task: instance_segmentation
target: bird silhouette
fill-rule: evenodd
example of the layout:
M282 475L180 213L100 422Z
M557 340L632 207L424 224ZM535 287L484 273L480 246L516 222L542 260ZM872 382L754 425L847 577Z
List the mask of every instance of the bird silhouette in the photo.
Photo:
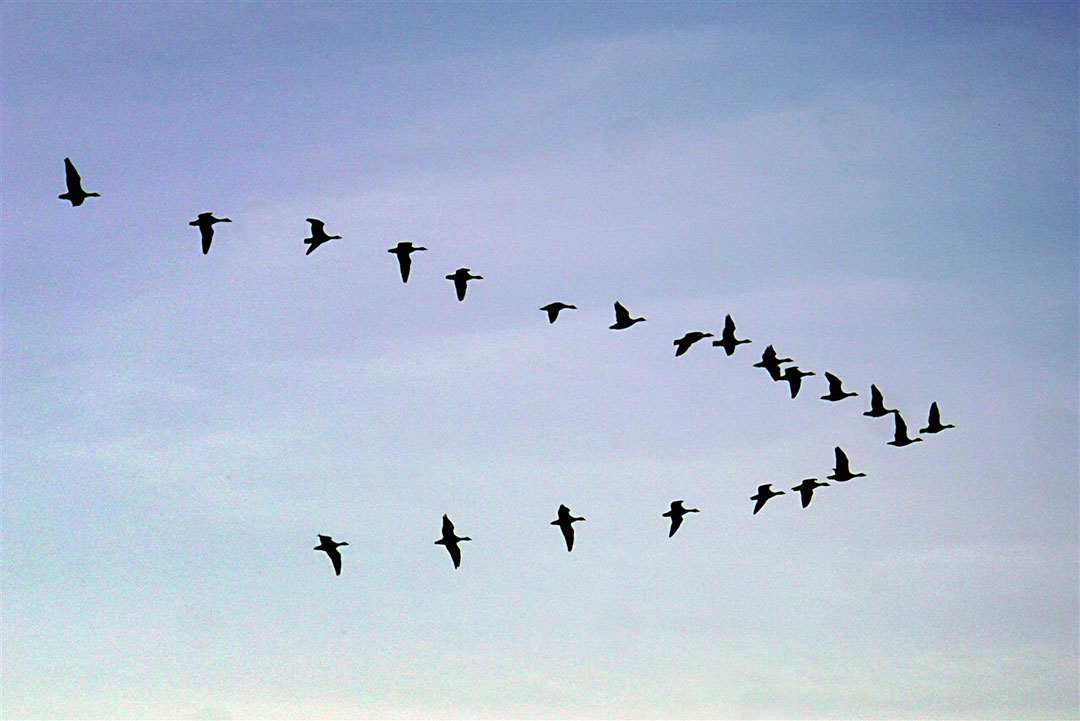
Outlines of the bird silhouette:
M848 397L857 396L857 392L847 392L843 390L841 379L829 372L825 372L824 375L828 382L829 386L829 393L820 397L822 400L831 401L839 401Z
M781 381L781 374L780 363L791 362L792 358L778 358L773 346L774 345L770 345L763 351L761 361L752 365L758 367L766 369L774 381Z
M917 437L911 439L908 435L908 431L906 423L903 419L898 411L893 411L894 415L894 436L893 440L887 443L896 447L901 447L909 445L916 442L920 442L924 439Z
M940 418L940 414L936 400L931 405L929 411L928 422L928 426L919 430L920 434L926 433L927 434L937 433L946 429L955 428L953 424L942 424Z
M646 320L644 317L632 318L626 308L617 300L614 304L616 322L608 328L615 330L619 330L628 328L635 324Z
M558 302L552 302L539 309L546 312L550 323L554 323L562 310L571 309L578 309L575 305Z
M304 243L310 246L304 255L309 255L318 247L328 241L342 238L338 235L328 236L324 229L324 221L314 218L306 218L307 222L311 224L311 237L304 240Z
M707 337L713 337L712 333L693 331L687 333L682 337L673 341L673 345L677 346L675 356L681 356L695 343Z
M337 550L339 546L350 545L346 542L335 542L331 536L317 534L320 539L320 544L312 549L318 551L324 551L329 557L333 565L336 575L340 576L341 570L341 556L339 551Z
M574 522L586 520L584 517L575 517L571 515L568 507L564 505L559 506L557 519L549 524L555 525L560 527L565 540L568 552L572 551L575 535L572 526Z
M684 516L689 513L697 513L700 509L692 508L684 508L682 500L671 501L670 510L662 514L662 516L670 518L671 522L669 533L669 538L672 537L682 524Z
M789 383L791 398L795 399L801 387L802 378L807 376L816 375L814 372L802 371L796 366L787 367L779 379L784 380Z
M858 477L864 477L866 473L851 473L848 458L842 448L838 446L835 449L835 466L832 474L827 476L828 480L834 480L840 482L845 482Z
M445 513L442 518L442 537L433 543L437 545L444 545L449 553L454 565L455 569L459 567L461 558L460 548L458 544L461 541L471 541L471 537L459 537L455 535L454 529L454 525Z
M67 191L57 197L60 199L69 201L73 207L82 205L84 200L89 197L100 197L100 194L96 192L87 192L83 190L81 183L81 177L69 158L65 158L65 176Z
M711 344L715 347L723 347L727 356L731 356L735 351L737 345L752 342L748 339L736 339L735 334L735 324L730 314L726 316L721 338Z
M889 414L895 412L895 409L888 409L884 406L882 394L876 386L871 384L871 406L869 410L863 413L864 416L873 417L881 417Z
M750 497L750 499L756 501L753 513L755 515L760 511L767 501L776 496L785 494L785 491L776 491L771 489L771 484L766 484L758 486L758 491L755 495Z
M198 214L197 219L189 222L189 226L195 226L199 228L201 233L202 247L203 254L208 254L214 233L213 224L220 222L232 222L230 218L217 218L210 212L205 212Z
M398 260L401 275L403 283L407 283L410 274L411 266L411 253L419 251L427 251L426 247L412 245L412 243L407 241L403 241L387 251L396 255Z
M468 268L463 267L449 275L445 276L447 279L453 281L455 286L458 301L463 301L465 297L467 286L467 282L471 280L482 279L484 277L477 275L472 275Z
M830 485L824 482L820 482L815 478L809 478L801 480L800 484L791 489L800 493L802 506L804 508L808 507L812 499L815 488L816 488Z

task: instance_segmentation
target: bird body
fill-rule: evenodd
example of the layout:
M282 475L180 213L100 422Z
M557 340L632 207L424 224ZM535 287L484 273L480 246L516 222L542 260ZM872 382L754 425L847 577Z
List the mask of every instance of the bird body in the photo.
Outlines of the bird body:
M843 390L841 379L829 372L825 372L824 375L829 384L829 393L820 397L822 400L833 401L833 402L842 400L848 397L857 396L857 392L847 392Z
M735 351L737 345L752 342L748 339L736 339L735 334L735 324L730 314L725 317L725 324L722 333L721 339L712 343L714 347L718 346L724 348L727 356L731 356Z
M908 435L908 431L906 423L898 411L893 411L894 415L894 436L893 440L887 443L896 447L901 447L909 445L916 442L920 442L924 439L917 437L911 439Z
M812 499L815 488L816 488L830 485L824 482L820 482L815 478L809 478L801 480L800 484L791 489L800 493L802 506L804 508L808 507Z
M635 318L631 317L628 311L619 301L614 302L614 307L616 322L612 325L608 329L617 330L626 329L639 322L647 320L643 317Z
M202 249L203 255L208 254L214 233L213 224L221 222L232 222L230 218L217 218L210 212L205 212L198 214L197 219L189 222L190 226L198 227L201 233Z
M927 434L937 433L946 429L955 428L954 424L942 424L940 418L940 414L936 400L931 405L929 411L928 422L928 426L919 430L920 434L926 433Z
M585 517L576 517L572 516L568 507L564 505L559 506L557 519L551 522L550 525L555 525L560 527L567 547L568 552L572 551L575 536L572 524L578 521L584 521Z
M684 354L689 348L693 344L707 337L713 337L712 333L693 331L687 333L682 337L673 341L673 343L677 348L675 354L676 357Z
M756 501L753 513L755 515L760 511L767 501L776 496L785 494L785 491L776 491L771 488L771 484L763 484L758 487L758 491L755 495L750 497L750 499Z
M412 245L412 243L407 241L403 241L387 251L396 255L399 263L400 272L403 283L407 283L410 274L411 266L411 253L419 251L427 251L426 247Z
M318 247L328 241L342 238L338 235L329 236L324 230L325 222L315 218L306 218L311 227L311 237L304 240L304 243L310 246L304 255L309 255Z
M337 547L346 545L350 545L346 542L335 542L331 536L317 534L320 539L320 544L312 549L318 551L324 551L329 557L333 565L336 575L340 576L341 570L341 557Z
M461 541L471 541L471 537L458 537L455 533L454 525L445 513L442 519L442 536L439 540L435 541L435 545L444 545L449 553L453 562L455 569L460 566L461 557L459 543Z
M763 351L761 361L752 365L766 369L774 381L780 381L782 376L781 373L780 363L791 362L792 358L778 358L773 346L774 345L770 345Z
M866 473L851 473L849 466L849 461L845 453L838 445L835 449L835 465L832 475L826 476L830 480L834 480L840 482L845 482L858 477L864 477Z
M82 205L84 200L89 197L100 197L100 194L96 192L87 192L82 188L80 175L69 158L65 158L65 178L67 190L66 192L58 196L59 199L68 200L73 207Z
M571 309L578 309L575 305L563 303L564 302L552 302L539 309L546 312L549 320L549 324L553 324L562 310Z
M662 514L662 516L670 518L671 522L669 533L669 538L672 537L682 524L684 516L689 513L697 513L700 509L692 508L684 508L682 500L671 501L670 510Z
M801 387L802 378L808 376L817 374L813 372L802 371L796 366L787 367L779 378L788 382L790 390L791 398L795 399Z
M468 281L479 279L483 279L483 277L478 275L472 275L469 268L461 267L453 273L446 276L446 279L453 281L455 286L458 301L463 301L465 297Z
M882 393L873 383L871 386L871 406L869 410L863 413L864 416L873 417L881 417L889 414L895 412L895 409L888 409L884 406Z

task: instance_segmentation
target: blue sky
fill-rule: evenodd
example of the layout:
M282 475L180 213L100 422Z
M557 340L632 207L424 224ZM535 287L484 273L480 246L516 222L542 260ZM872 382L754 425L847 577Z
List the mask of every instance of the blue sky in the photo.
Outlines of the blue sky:
M53 4L2 4L3 389L3 715L13 718L610 717L1057 718L1078 715L1078 341L1077 4ZM905 449L890 448L891 422L864 418L870 382L919 429L933 399L957 428ZM829 473L837 444L868 477L821 489L805 511L789 491L753 517L749 497L762 482L782 488ZM768 343L814 372L796 400L752 365ZM730 358L704 343L675 359L671 341L691 329L718 333L728 312L751 343ZM75 209L58 200L68 155L98 197ZM435 541L444 512L471 538L458 571ZM204 210L231 217L205 257L189 221ZM583 517L572 555L549 523L561 502ZM425 246L405 286L387 249L403 239ZM306 217L320 217L340 239L305 257ZM313 548L320 532L346 541L341 578ZM676 497L699 509L670 540L661 514ZM462 265L484 276L459 304L444 276ZM828 369L861 395L835 405L819 401ZM649 320L619 334L608 330L615 299ZM538 307L557 298L580 306L549 326Z

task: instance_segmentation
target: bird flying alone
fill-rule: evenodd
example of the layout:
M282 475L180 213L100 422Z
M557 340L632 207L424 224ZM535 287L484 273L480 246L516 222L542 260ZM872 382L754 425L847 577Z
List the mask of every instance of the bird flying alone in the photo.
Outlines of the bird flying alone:
M458 301L463 301L466 295L467 285L468 281L472 280L483 279L483 277L478 275L472 275L469 268L461 267L453 273L446 276L446 279L453 281L455 286Z
M578 309L575 305L563 303L564 302L552 302L539 309L546 312L549 320L549 324L553 324L562 310L573 309Z
M84 200L89 197L100 197L100 194L96 192L87 192L83 190L81 183L81 177L73 164L69 158L65 158L65 176L67 191L57 197L61 200L68 200L73 207L82 205Z
M320 539L320 544L312 549L318 551L324 551L329 557L333 565L336 575L340 576L341 570L341 557L337 547L346 545L350 545L346 542L335 542L331 536L317 534Z
M756 502L753 512L754 516L760 511L767 501L776 496L785 494L785 492L772 490L771 484L765 484L758 487L758 492L749 498Z
M587 520L583 517L576 517L572 516L568 507L564 505L559 506L557 519L551 522L550 525L555 525L560 527L567 547L568 552L572 551L575 535L572 525L574 522Z
M906 423L903 419L898 411L893 411L894 415L894 439L887 444L899 447L906 446L916 442L920 442L924 439L917 437L911 439L908 435L908 431Z
M815 478L809 478L801 480L800 484L791 489L800 493L802 506L804 508L808 507L812 499L815 488L829 486L829 483L820 482Z
M940 418L940 413L936 401L931 404L929 411L928 422L927 427L920 429L919 433L933 434L951 428L956 428L951 424L942 424Z
M682 524L684 516L689 513L697 513L700 509L692 508L685 508L683 505L684 501L680 500L671 501L670 510L662 514L662 516L670 518L671 522L669 533L669 538L672 537Z
M755 367L765 368L775 382L781 380L781 374L780 363L791 362L792 358L778 358L773 346L774 345L770 345L763 351L761 361L752 365Z
M387 251L396 255L398 260L401 276L403 283L407 283L410 274L411 266L411 253L419 251L426 251L427 247L417 246L413 246L411 242L403 241Z
M841 379L829 372L825 372L824 375L828 382L829 386L829 393L820 397L823 400L835 402L850 397L858 395L856 392L847 392L843 390Z
M838 446L835 449L835 466L831 475L827 476L828 480L834 480L840 482L845 482L858 477L864 477L866 473L851 473L848 458L842 448Z
M644 317L639 317L635 318L631 317L628 311L619 301L614 302L615 319L615 323L608 327L614 330L620 330L628 328L639 322L647 321Z
M712 343L713 347L720 347L724 348L726 355L731 356L735 351L737 345L752 342L748 339L737 339L735 336L735 324L730 314L726 316L721 339Z
M673 341L676 348L675 356L677 357L682 355L695 343L707 337L713 337L712 333L693 331L687 333L682 337Z
M310 223L312 237L304 239L304 243L310 246L304 255L309 255L319 246L333 239L342 239L339 235L328 236L324 230L325 222L315 218L309 218L305 219Z
M458 537L455 533L454 525L445 513L442 518L442 536L439 540L435 541L435 545L444 545L449 553L456 570L460 566L461 556L459 544L460 541L471 541L471 537Z
M895 409L888 409L884 406L882 393L873 383L871 386L871 408L863 413L864 416L873 417L881 417L889 414L895 412Z
M190 226L198 227L201 233L202 247L203 255L208 254L214 234L213 225L220 222L232 222L230 218L217 218L210 212L205 212L198 214L197 219L189 222Z
M794 399L798 394L801 387L802 378L807 376L816 375L814 372L801 371L797 366L792 366L785 369L780 379L788 382L790 390L791 398Z

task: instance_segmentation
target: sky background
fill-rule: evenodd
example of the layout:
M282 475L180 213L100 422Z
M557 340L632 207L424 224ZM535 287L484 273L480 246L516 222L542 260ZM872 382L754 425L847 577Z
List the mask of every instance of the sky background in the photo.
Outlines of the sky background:
M0 3L2 51L3 717L14 718L662 717L667 718L1077 718L1078 709L1078 397L1078 4L118 4ZM890 448L891 420L863 418L872 382L917 430L935 399L953 429L906 448ZM750 497L763 482L782 488L830 473L836 444L867 477L820 489L805 511L790 491L753 516ZM753 364L768 343L815 372L796 400ZM676 359L671 341L691 329L718 333L728 312L751 343L729 358L705 341ZM98 197L75 209L60 199L67 155ZM445 512L468 537L459 571L435 541ZM561 502L584 517L571 555L551 522ZM386 249L404 239L423 246L406 286ZM205 210L227 217L206 257L190 220ZM669 540L663 513L674 498L701 509ZM314 546L319 533L346 541L340 578ZM828 369L861 395L834 405L819 400ZM309 216L344 237L304 256ZM483 276L459 304L445 275L462 265ZM615 299L648 322L609 332ZM555 299L578 305L550 326L538 307Z

